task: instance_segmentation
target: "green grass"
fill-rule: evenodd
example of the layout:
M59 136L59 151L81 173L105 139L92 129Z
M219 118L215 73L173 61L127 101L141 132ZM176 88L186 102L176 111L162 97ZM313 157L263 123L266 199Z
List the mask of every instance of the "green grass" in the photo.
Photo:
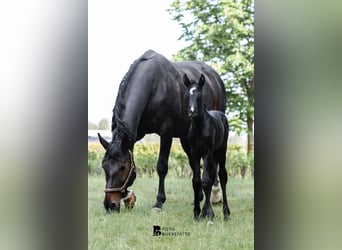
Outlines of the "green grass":
M158 178L137 177L134 184L129 189L133 189L137 197L136 206L131 210L125 209L122 202L121 207L121 212L117 214L106 213L102 203L104 196L103 190L105 183L103 176L88 176L88 249L95 249L210 249L254 249L254 180L250 178L242 179L230 178L228 185L228 200L231 212L230 218L228 222L223 221L222 204L213 206L215 216L213 225L207 224L207 218L198 222L193 220L193 207L190 202L194 199L191 179L166 178L166 194L167 198L161 213L152 213L151 209L155 201L158 185ZM153 225L158 225L163 228L172 228L177 232L189 232L191 236L152 236L153 230Z

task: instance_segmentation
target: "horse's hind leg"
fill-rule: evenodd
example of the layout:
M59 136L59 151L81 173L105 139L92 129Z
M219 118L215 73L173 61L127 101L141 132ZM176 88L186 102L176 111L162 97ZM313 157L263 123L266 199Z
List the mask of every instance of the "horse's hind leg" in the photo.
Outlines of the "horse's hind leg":
M152 211L155 212L159 212L162 208L162 206L166 199L165 190L165 178L167 174L168 170L168 160L170 152L170 150L172 142L172 137L170 136L160 136L160 149L159 156L157 164L157 172L159 176L159 183L158 192L155 205L153 206Z
M219 160L219 174L220 182L222 190L223 198L223 208L224 220L226 220L227 221L230 214L230 210L228 204L226 188L226 185L228 181L228 177L227 172L225 165L226 161L226 150L227 146L223 146L223 147L221 150Z
M222 202L222 193L221 186L219 184L218 170L217 168L215 175L215 177L211 193L211 203L214 204L218 204ZM218 161L215 160L218 158L216 154L214 154L214 158L215 162L214 161L215 166L218 166Z

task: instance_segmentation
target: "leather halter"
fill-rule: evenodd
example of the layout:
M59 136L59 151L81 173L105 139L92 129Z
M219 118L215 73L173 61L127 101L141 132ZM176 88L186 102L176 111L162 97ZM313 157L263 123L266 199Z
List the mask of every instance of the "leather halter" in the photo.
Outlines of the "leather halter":
M127 150L129 151L130 159L130 170L125 182L120 188L105 188L104 192L106 193L113 192L120 192L125 193L125 191L127 187L128 182L131 177L132 173L135 172L135 164L133 158L133 154L131 150Z

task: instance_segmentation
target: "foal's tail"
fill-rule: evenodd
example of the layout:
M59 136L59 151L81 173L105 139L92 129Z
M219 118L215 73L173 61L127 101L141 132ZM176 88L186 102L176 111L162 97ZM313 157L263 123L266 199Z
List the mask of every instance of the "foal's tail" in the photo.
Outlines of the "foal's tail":
M224 140L226 140L227 142L229 135L229 125L228 120L226 116L227 115L222 115L221 119L224 129Z

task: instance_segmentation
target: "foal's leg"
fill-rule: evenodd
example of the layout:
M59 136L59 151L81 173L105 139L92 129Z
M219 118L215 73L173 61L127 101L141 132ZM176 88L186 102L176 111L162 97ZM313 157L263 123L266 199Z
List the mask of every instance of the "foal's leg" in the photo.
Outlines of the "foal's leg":
M228 177L227 172L225 165L226 161L226 151L227 145L223 145L223 146L220 151L219 158L219 174L220 182L222 190L223 196L223 208L224 220L226 220L227 221L230 214L230 210L228 204L226 189L226 185L228 181Z
M159 183L158 192L155 205L153 206L152 211L155 212L159 212L162 208L162 206L166 199L165 190L165 178L167 174L168 170L168 160L170 152L170 150L172 142L172 137L170 136L160 136L160 149L158 161L157 166L157 172L159 176Z
M191 146L187 139L183 138L180 138L180 141L183 149L187 155L189 162L191 168L194 173L194 170L196 163L192 163L191 158ZM202 189L200 186L199 197L199 198L200 203L203 199L203 196ZM195 204L194 200L193 203L194 204ZM199 165L199 164L200 163L196 164ZM201 183L200 184L201 186Z
M202 187L206 197L204 206L203 207L201 217L206 217L204 216L208 215L209 223L213 223L214 213L212 209L210 201L211 191L214 181L216 172L216 167L213 161L212 154L210 154L204 158L204 167L202 181Z
M190 164L192 168L193 172L193 177L192 181L194 193L194 218L195 220L199 220L199 216L201 211L200 206L200 194L202 194L201 186L200 169L200 159L201 159L200 155L196 150L192 150L191 158L190 160Z
M212 204L217 204L222 202L222 192L221 185L219 185L218 168L217 169L218 163L218 158L217 153L215 153L213 158L214 162L214 166L216 167L216 172L214 176L214 181L211 193L211 200Z

